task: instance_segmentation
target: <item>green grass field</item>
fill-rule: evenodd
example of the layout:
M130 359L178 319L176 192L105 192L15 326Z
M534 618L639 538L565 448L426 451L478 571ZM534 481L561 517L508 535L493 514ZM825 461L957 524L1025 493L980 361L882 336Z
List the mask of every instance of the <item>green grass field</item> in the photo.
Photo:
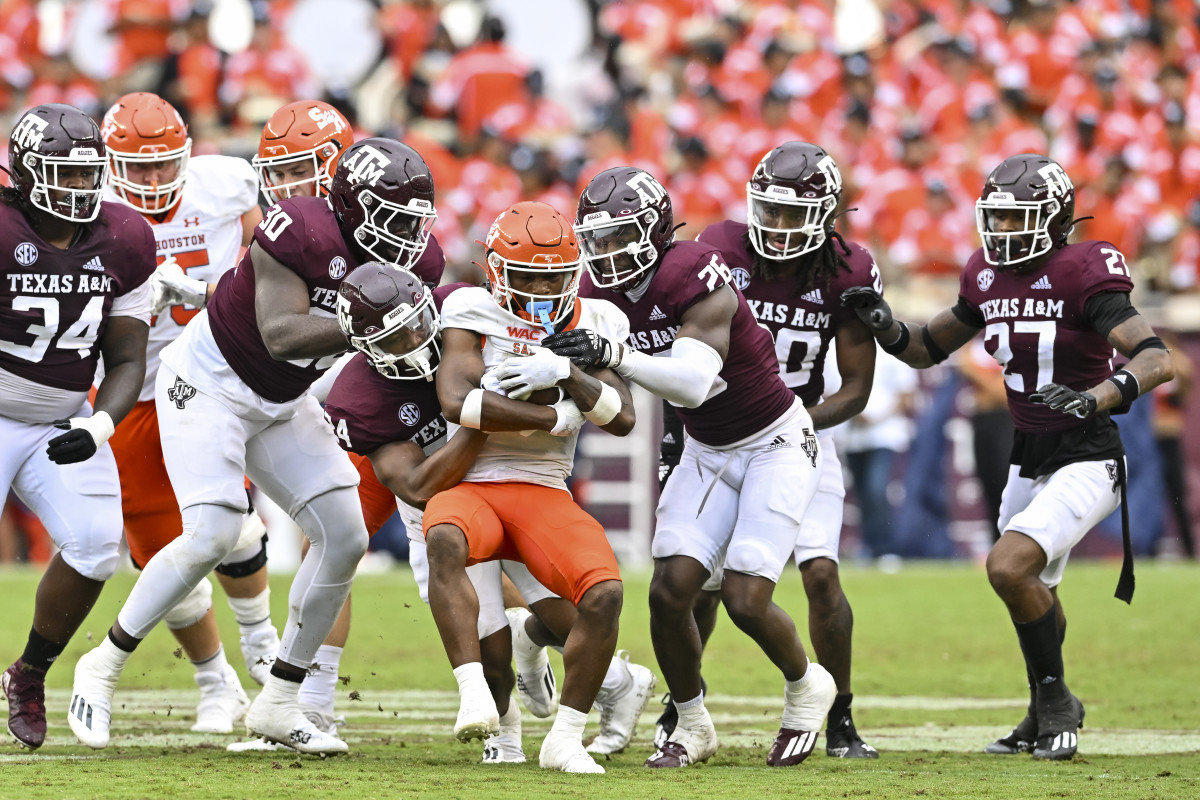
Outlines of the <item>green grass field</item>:
M223 746L236 738L190 733L195 697L190 664L173 656L176 644L160 626L131 660L115 700L112 746L99 754L75 743L64 720L74 662L109 625L133 582L125 573L112 580L84 628L49 675L47 744L34 755L12 743L0 745L0 798L336 798L453 797L722 798L812 797L883 798L1200 798L1200 612L1200 567L1143 562L1132 608L1112 598L1117 565L1073 563L1061 590L1069 620L1066 654L1069 685L1087 704L1087 726L1080 735L1080 756L1068 763L1039 763L1026 756L984 756L982 746L1007 731L1023 715L1027 689L1014 632L978 565L907 565L897 575L846 566L842 579L855 610L855 715L859 730L882 754L876 762L846 762L823 756L824 740L807 763L787 770L770 769L763 763L783 705L781 678L749 640L722 618L705 658L709 702L723 746L710 763L685 770L662 772L642 768L659 705L652 701L629 750L607 761L605 776L572 776L538 770L535 759L548 722L525 717L526 765L481 766L479 745L459 745L451 735L458 697L430 617L407 570L359 577L354 592L354 627L342 664L338 712L346 714L351 755L325 760L282 753L227 754ZM0 571L4 662L18 656L28 630L37 575L29 571ZM628 575L620 646L653 668L646 607L647 575ZM798 575L791 571L776 596L806 627L803 594ZM217 613L240 672L235 626L218 590ZM276 621L282 626L287 578L273 582Z

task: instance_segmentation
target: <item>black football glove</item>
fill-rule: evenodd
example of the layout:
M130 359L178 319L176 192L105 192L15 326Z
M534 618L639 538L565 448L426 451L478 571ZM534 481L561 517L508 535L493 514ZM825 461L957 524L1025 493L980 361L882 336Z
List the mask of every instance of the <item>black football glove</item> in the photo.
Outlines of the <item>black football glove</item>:
M877 333L890 329L893 323L893 318L891 309L880 293L871 288L862 286L857 286L846 289L841 295L841 306L853 309L863 323L872 331Z
M76 463L84 461L92 457L97 451L98 447L91 433L86 428L73 428L67 419L55 421L54 426L67 432L48 440L47 453L50 460L61 465Z
M1050 383L1041 387L1029 395L1029 400L1034 403L1045 404L1051 409L1083 419L1087 419L1096 412L1097 404L1096 398L1087 392L1079 392L1058 384Z
M539 343L543 347L549 349L558 355L567 357L579 368L584 369L591 367L612 367L621 361L621 345L586 329L574 329L553 334L546 337Z

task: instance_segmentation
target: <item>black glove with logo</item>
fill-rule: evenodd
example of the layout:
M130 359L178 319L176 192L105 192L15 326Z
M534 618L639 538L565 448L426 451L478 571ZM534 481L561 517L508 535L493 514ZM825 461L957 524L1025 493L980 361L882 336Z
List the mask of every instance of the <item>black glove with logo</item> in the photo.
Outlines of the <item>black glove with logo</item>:
M890 329L893 323L893 318L891 309L880 293L869 287L861 286L856 286L847 289L842 293L840 298L842 306L853 309L863 323L873 332L881 332Z
M620 344L601 336L590 330L584 329L573 329L552 334L542 339L540 346L549 349L558 355L568 357L578 368L585 369L592 366L609 368L614 367L620 362L622 353Z
M1051 409L1083 419L1087 419L1096 412L1097 404L1096 398L1087 392L1079 392L1058 384L1050 383L1041 387L1029 395L1029 400L1034 403L1045 404Z

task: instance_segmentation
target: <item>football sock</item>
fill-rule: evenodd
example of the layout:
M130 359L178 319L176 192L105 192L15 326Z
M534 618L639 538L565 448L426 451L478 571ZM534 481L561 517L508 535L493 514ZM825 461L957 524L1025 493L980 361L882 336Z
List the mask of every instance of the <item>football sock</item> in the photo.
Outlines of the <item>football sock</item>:
M36 629L31 628L27 642L21 660L26 667L33 669L44 671L48 670L53 663L65 648L66 644L53 642L37 633Z
M835 723L839 722L850 715L850 709L853 697L853 693L837 694L828 715L828 727L835 727Z
M581 742L587 718L587 713L560 704L548 736L568 736Z
M223 647L219 646L217 651L211 657L197 661L193 659L192 663L197 674L207 672L214 672L218 674L223 674L225 668L228 664Z
M302 707L316 710L324 714L333 715L335 700L335 692L338 679L338 671L343 648L327 645L323 645L318 648L314 661L301 685L299 696L299 700Z
M101 641L96 650L99 658L110 671L120 674L123 670L130 656L130 652L121 648L110 635Z
M481 662L468 662L453 669L453 673L458 683L460 694L466 689L471 688L472 684L476 685L480 682L486 683Z
M514 698L510 697L507 710L500 715L500 724L499 735L513 735L520 736L521 728L521 714L519 705Z
M270 591L269 587L253 597L228 597L228 603L234 614L238 624L240 634L244 636L256 631L261 628L270 626Z
M1022 651L1037 686L1043 690L1057 683L1061 684L1064 671L1062 656L1062 646L1057 626L1055 609L1051 607L1041 618L1027 623L1014 623Z
M805 674L801 679L793 681L785 681L785 699L782 717L782 727L794 730L804 730L801 720L804 715L803 710L804 693L810 678L811 670L806 670Z

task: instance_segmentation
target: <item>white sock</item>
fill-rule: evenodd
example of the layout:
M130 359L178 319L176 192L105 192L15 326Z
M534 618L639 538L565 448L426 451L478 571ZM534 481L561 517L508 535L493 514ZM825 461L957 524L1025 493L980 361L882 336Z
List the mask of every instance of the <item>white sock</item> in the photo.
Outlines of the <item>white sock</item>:
M215 673L219 675L223 674L225 668L228 664L224 651L223 646L219 646L217 652L208 658L200 661L191 661L197 674L206 673Z
M581 742L587 719L587 713L560 704L554 721L548 736L565 736Z
M299 702L304 708L316 710L324 714L333 715L340 659L344 648L327 645L322 645L318 648L314 661L316 668L310 670L300 685Z
M129 658L132 653L121 649L115 645L106 634L96 649L102 663L107 667L118 674L122 672Z
M499 735L514 735L519 739L521 735L521 714L518 702L515 697L510 697L507 711L500 715L500 722Z
M675 703L679 716L679 726L688 729L697 729L711 726L711 720L708 712L703 703L703 693L692 699L681 703Z
M466 691L477 689L481 684L485 691L487 686L483 671L481 662L469 662L453 669L453 673L458 683L460 696Z
M812 669L806 669L805 675L801 679L785 681L785 700L781 723L783 727L795 730L805 730L804 723L801 719L801 704L812 674Z
M278 703L287 703L296 702L300 686L297 682L287 680L271 674L264 685L261 695L266 695L271 702Z
M240 635L245 636L262 628L271 626L270 611L270 591L269 586L256 596L247 598L233 597L228 597L228 603L234 614L238 624Z
M606 693L610 693L621 688L625 682L627 674L623 660L615 656L611 660L600 690Z

